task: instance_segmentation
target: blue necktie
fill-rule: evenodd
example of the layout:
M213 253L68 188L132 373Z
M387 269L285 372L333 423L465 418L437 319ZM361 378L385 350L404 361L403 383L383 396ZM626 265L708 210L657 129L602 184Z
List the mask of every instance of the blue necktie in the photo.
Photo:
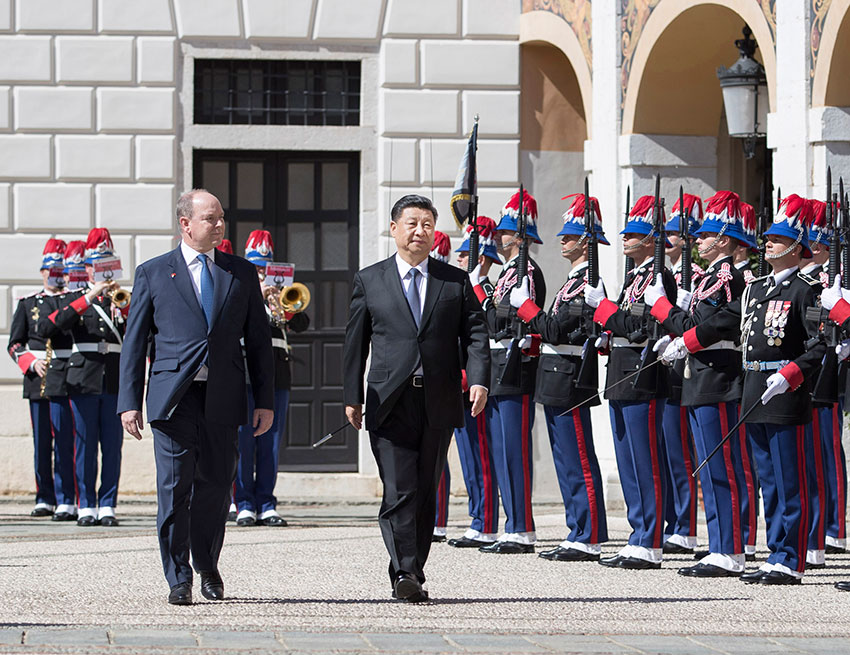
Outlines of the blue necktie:
M213 315L214 282L207 262L208 256L204 254L199 254L197 258L201 263L202 267L200 283L200 298L202 307L205 315L208 328L212 325Z
M418 277L420 272L417 268L412 268L409 273L410 281L408 288L405 295L414 319L417 328L419 327L421 318L421 311L420 298L418 284Z

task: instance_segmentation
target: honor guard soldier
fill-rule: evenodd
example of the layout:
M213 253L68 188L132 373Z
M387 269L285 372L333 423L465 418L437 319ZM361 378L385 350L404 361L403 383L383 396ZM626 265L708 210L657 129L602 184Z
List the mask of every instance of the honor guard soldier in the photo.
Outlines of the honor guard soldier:
M476 294L485 312L491 337L491 376L488 401L485 411L500 492L506 516L504 532L495 542L479 549L484 553L533 553L536 536L532 510L532 452L531 433L536 412L532 398L536 380L539 339L531 336L518 341L515 333L516 311L510 307L509 293L517 282L517 266L522 240L518 237L520 204L527 217L525 242L542 244L537 229L537 203L525 190L521 204L519 191L513 195L503 208L496 232L497 247L505 263L491 297L487 294L475 270L471 275ZM529 295L536 304L543 305L545 301L545 281L539 266L529 257L526 275L530 277ZM522 357L515 380L502 379L511 345L522 348Z
M810 525L807 561L807 568L820 568L825 566L825 554L830 546L843 548L846 543L846 462L841 437L843 431L842 418L843 412L840 403L828 403L813 401L814 407L813 418L806 436L806 451ZM824 287L828 286L827 264L830 254L831 227L826 224L826 203L818 200L809 200L812 213L812 223L809 233L809 242L812 253L812 262L802 268L802 273L819 280Z
M680 291L677 307L666 300L661 285L652 285L645 294L646 303L652 306L652 315L657 318L668 332L680 338L670 345L671 353L681 347L681 336L696 326L718 315L726 319L725 329L733 333L739 326L738 316L724 309L731 303L739 300L746 285L741 272L734 265L732 253L740 244L749 247L738 195L728 191L720 191L707 201L705 221L696 232L699 255L710 263L708 269L692 293ZM690 577L737 577L745 571L745 523L748 509L747 486L742 453L746 454L745 435L737 434L723 445L722 453L701 470L700 477L709 541L709 552L694 566L679 569L679 574ZM738 419L742 385L740 346L735 340L719 341L677 363L683 372L681 406L687 413L698 456L701 461L718 445ZM692 478L693 468L689 468L688 475Z
M670 393L665 404L663 423L663 453L669 482L667 486L666 503L664 554L692 554L697 544L697 499L696 481L692 475L695 465L695 454L686 408L681 404L682 388L682 366L676 366L669 369L670 383ZM665 227L666 237L672 247L665 249L678 288L682 289L682 267L683 263L680 222L683 213L687 216L687 246L691 246L703 217L702 200L691 194L682 194L685 206L684 213L676 199L671 212L671 218ZM695 263L691 263L691 289L699 283L705 272Z
M566 539L553 549L539 552L539 557L556 561L599 561L602 543L608 540L607 522L601 474L594 446L590 407L600 405L596 389L580 383L579 374L585 364L593 369L588 379L598 380L597 359L595 355L595 336L589 335L581 309L584 304L583 292L588 282L588 232L585 225L585 194L577 194L573 203L563 216L564 224L559 234L562 256L572 264L569 276L556 295L548 314L529 298L526 283L511 290L510 301L520 318L528 323L530 331L540 334L542 340L534 401L543 404L557 478L565 507L566 523L570 531ZM598 199L590 197L593 227L599 244L610 245L604 235ZM586 363L582 359L593 349Z
M499 493L495 464L491 448L492 440L488 432L485 412L473 417L471 413L471 403L465 391L465 427L455 429L455 437L465 484L469 500L468 511L472 521L462 537L449 539L448 545L459 548L479 548L493 543L498 538L499 510ZM493 264L501 265L495 239L496 222L485 216L478 216L476 220L479 237L480 284L487 298L492 296L494 288L488 277L489 271ZM457 265L463 270L468 270L471 226L467 226L465 239L457 250Z
M60 339L45 339L38 335L37 326L40 316L49 312L51 298L63 294L63 256L66 246L64 241L50 238L45 245L40 271L43 282L42 290L20 299L13 317L8 347L8 352L23 374L23 396L28 399L33 433L36 504L30 516L39 517L51 516L58 521L73 519L76 514L73 462L73 425L64 382L64 364L70 354L69 345Z
M643 317L632 315L631 308L642 301L645 290L652 283L654 263L654 239L656 232L654 216L655 198L643 195L634 205L622 234L624 255L634 258L637 266L628 273L624 286L616 303L606 299L601 280L597 287L585 287L585 303L596 309L593 320L613 335L607 371L607 391L618 472L627 508L627 515L632 531L627 545L615 556L601 559L600 565L627 569L660 569L662 557L664 510L666 475L661 457L662 441L662 424L665 401L669 393L668 371L663 367L654 365L651 369L656 377L650 384L651 388L634 388L635 373L641 368L642 354L647 346L648 310ZM671 302L675 302L676 288L672 273L665 267L662 274L664 286ZM605 346L609 335L600 338L600 346Z
M767 545L771 552L767 561L760 569L741 575L743 582L773 585L800 584L804 572L808 525L808 506L805 455L805 425L811 421L812 407L809 378L820 365L826 348L817 337L817 325L806 320L806 310L816 304L821 287L820 282L799 272L801 259L812 257L808 242L810 207L803 198L792 194L782 201L773 224L766 232L766 257L773 270L770 275L754 280L746 289L740 301L731 303L726 311L741 315L741 324L733 330L726 329L727 317L717 316L685 333L679 354L695 353L720 340L742 336L744 377L741 409L757 466L765 513ZM807 341L816 343L807 349Z
M123 428L116 412L119 360L129 301L120 308L113 303L112 295L118 287L115 281L94 282L94 262L114 256L114 246L107 228L95 228L90 231L86 243L85 269L89 277L89 288L68 296L68 302L50 314L38 329L49 332L51 323L55 331L70 330L73 343L66 376L76 435L75 448L75 464L79 503L78 526L117 526L115 512L120 474ZM98 445L101 457L100 485L97 489Z
M277 500L273 493L277 478L280 445L285 427L291 383L290 352L287 335L287 331L302 332L309 327L309 317L302 311L292 313L284 309L279 300L280 288L266 283L266 264L274 259L272 236L267 230L255 230L249 234L245 248L245 258L256 266L266 304L266 312L271 330L274 359L274 418L270 429L254 438L254 426L250 423L240 426L238 436L239 458L236 477L234 497L238 512L236 521L239 526L264 525L278 527L287 526L286 520L276 511ZM253 394L247 378L248 417L254 414Z

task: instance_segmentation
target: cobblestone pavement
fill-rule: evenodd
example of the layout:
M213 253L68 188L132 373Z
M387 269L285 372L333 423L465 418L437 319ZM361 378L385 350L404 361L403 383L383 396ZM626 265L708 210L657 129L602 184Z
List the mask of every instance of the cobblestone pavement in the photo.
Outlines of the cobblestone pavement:
M665 558L661 571L615 571L590 563L552 563L531 555L491 555L435 544L427 569L432 603L411 606L390 599L385 555L375 519L376 501L347 501L284 504L280 509L291 525L286 528L228 528L221 566L228 600L217 603L205 601L196 590L196 605L176 608L164 602L168 591L161 572L154 527L155 505L148 499L129 499L119 506L120 528L85 528L28 517L29 502L21 499L0 500L0 653L259 653L263 652L336 653L779 653L850 653L850 594L833 590L833 582L850 577L850 556L828 557L828 568L807 574L802 586L776 588L744 585L736 579L698 580L679 577L675 569L692 561L683 556ZM562 508L554 505L535 506L540 548L556 545L564 535ZM615 512L610 521L612 540L604 550L612 553L626 541L626 521ZM464 529L465 509L461 503L452 503L449 535L459 535Z

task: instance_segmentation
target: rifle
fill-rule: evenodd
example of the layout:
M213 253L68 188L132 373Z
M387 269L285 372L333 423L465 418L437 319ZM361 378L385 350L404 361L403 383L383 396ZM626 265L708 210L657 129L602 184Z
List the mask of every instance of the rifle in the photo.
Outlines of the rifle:
M525 323L517 317L515 310L511 323L511 331L513 337L506 354L506 363L501 375L498 380L498 385L518 386L520 381L522 354L519 345L525 335ZM524 188L521 184L520 191L517 225L517 236L520 240L519 251L517 258L517 275L515 287L520 286L527 273L528 263L528 243L526 237L527 218L524 208ZM507 306L510 311L510 305Z
M625 258L624 279L624 286L627 284L628 276L633 269L635 265L634 259L626 254ZM625 206L624 226L628 223L630 208L630 187L627 187L626 203Z
M679 197L680 224L679 234L681 251L681 288L685 291L691 291L692 283L692 256L689 229L689 218L686 214L684 205L683 188L680 184Z
M585 317L586 324L585 331L587 337L583 347L582 362L575 380L575 387L582 389L598 389L598 354L595 344L597 337L597 327L591 317ZM598 238L595 228L595 220L589 192L589 184L586 176L584 188L585 214L585 232L588 241L587 246L587 286L594 287L598 284L599 279L598 262ZM583 302L581 308L585 307Z
M633 379L632 385L636 390L648 392L656 392L658 379L658 368L648 366L658 359L658 353L653 350L655 344L661 336L661 325L651 317L644 304L642 318L645 326L650 321L648 339L641 354L640 368L644 371ZM653 282L664 271L666 238L664 228L663 210L664 202L660 195L660 173L656 177L655 200L653 207L653 229L655 233L653 267L652 276Z
M827 347L818 376L812 391L812 398L815 402L833 404L838 402L838 361L835 347L840 343L838 328L833 322L823 315L823 310L818 308L818 323L821 329L819 338L825 341ZM827 200L825 210L825 222L827 230L832 229L828 269L828 285L832 285L839 274L839 269L841 242L841 235L835 217L837 203L834 199L832 193L831 167L827 169Z
M757 219L757 229L758 255L756 277L762 277L768 274L768 267L766 259L766 241L764 235L769 211L767 205L768 200L767 183L767 176L763 177L760 193L759 208Z

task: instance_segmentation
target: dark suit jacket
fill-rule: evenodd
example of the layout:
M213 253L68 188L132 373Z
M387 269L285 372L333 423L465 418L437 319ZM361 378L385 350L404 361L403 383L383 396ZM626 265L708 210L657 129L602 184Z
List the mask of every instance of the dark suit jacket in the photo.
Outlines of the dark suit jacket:
M363 376L371 344L372 358L367 380L365 421L367 429L380 427L414 372L421 356L429 428L461 427L464 423L460 344L467 355L466 369L469 385L488 386L490 365L487 329L482 309L472 290L467 273L431 258L428 263L429 276L419 331L406 301L394 256L356 273L344 348L344 404L355 405L364 403Z
M202 309L195 293L186 263L179 246L175 250L143 263L136 269L131 306L121 355L118 412L141 409L144 384L145 359L150 341L150 374L147 399L147 417L149 422L168 418L204 363L208 366L205 418L232 427L247 423L245 367L246 360L256 408L273 409L274 372L270 332L255 266L240 257L217 252L211 270L214 283L213 325L208 330ZM240 346L240 337L245 341L245 361Z

